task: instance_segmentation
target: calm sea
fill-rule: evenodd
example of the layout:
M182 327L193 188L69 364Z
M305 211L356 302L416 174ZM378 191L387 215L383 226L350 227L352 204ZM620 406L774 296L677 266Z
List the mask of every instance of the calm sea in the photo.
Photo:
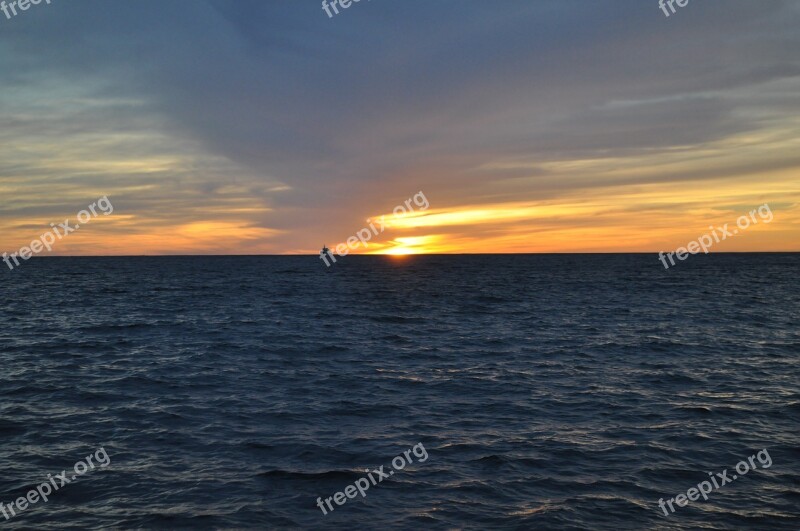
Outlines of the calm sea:
M800 254L718 254L694 256L666 272L655 255L523 255L503 256L345 257L329 270L317 257L43 258L0 275L0 502L11 503L103 446L110 460L7 522L0 514L0 528L27 529L772 529L800 529ZM773 465L755 469L666 517L657 504L697 485L766 448ZM429 458L413 463L324 515L318 504L375 470L421 442Z

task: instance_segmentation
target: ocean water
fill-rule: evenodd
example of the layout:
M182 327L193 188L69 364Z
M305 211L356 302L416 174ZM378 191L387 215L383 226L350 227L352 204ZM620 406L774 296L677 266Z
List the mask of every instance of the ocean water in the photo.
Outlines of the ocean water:
M574 255L347 257L328 270L317 257L44 258L0 275L0 502L10 503L102 447L110 460L7 521L0 514L0 528L26 529L800 529L800 254L718 254L694 256L666 272L654 255ZM665 517L658 504L697 485L765 449L772 463L768 469L756 458L755 469ZM395 473L325 514L317 505L382 466ZM427 454L396 471L391 461L413 447Z

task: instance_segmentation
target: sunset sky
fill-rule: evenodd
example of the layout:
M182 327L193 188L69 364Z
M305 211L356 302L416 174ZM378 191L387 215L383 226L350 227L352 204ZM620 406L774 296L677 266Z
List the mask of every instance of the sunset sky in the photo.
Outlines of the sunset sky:
M654 0L361 1L329 19L318 0L52 0L0 21L0 252L13 252L106 194L114 205L114 213L94 220L56 245L51 255L251 254L316 253L324 242L333 247L366 226L366 219L385 215L391 226L362 253L647 252L672 250L768 202L775 216L714 247L714 251L799 251L800 240L800 1L694 1L667 19ZM423 190L431 208L391 221L393 208Z

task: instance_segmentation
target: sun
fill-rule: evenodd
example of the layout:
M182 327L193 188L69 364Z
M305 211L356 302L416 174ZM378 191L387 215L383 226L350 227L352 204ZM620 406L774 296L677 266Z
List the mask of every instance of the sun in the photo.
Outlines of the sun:
M398 247L387 250L384 254L391 256L406 256L410 255L417 254L416 250L406 247Z

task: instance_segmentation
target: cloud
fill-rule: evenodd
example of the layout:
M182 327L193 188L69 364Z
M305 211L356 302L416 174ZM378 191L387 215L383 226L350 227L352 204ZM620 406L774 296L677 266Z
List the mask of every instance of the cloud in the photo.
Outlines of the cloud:
M588 3L555 1L483 3L405 1L359 3L330 20L315 2L143 0L132 4L84 0L33 9L3 24L0 93L0 192L10 199L0 206L0 220L10 227L67 214L100 192L114 194L143 231L155 230L143 220L156 220L173 229L199 223L209 231L256 227L269 234L264 249L273 252L312 248L353 232L369 213L389 208L420 188L439 199L439 207L459 209L519 202L554 201L569 213L572 199L616 186L642 186L679 181L718 181L756 175L798 166L790 138L797 133L800 34L796 30L800 9L792 1L694 3L667 20L655 5L637 0L605 0Z

